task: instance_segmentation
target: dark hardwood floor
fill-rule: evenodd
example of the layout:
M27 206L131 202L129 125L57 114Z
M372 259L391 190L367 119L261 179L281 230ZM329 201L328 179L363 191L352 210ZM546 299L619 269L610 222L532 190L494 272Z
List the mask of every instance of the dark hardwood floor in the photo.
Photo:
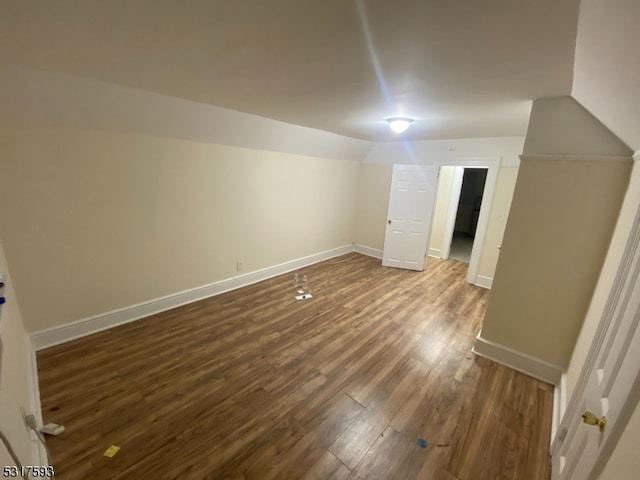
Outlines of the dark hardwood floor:
M494 479L548 480L550 473L549 446L553 387L470 353L470 349L481 326L489 291L465 283L467 263L430 259L427 272L414 272L380 267L380 261L353 253L305 268L315 298L296 302L289 274L39 352L37 356L44 421L65 424L67 431L48 440L58 479L284 479L288 478L473 480ZM122 448L112 459L102 455L111 444Z

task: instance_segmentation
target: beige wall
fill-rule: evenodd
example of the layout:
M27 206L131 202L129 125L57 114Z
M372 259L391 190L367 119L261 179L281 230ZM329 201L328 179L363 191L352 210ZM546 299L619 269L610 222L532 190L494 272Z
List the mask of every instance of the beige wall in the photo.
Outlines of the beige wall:
M141 135L84 131L73 129L6 129L0 130L0 154L3 174L0 180L0 228L21 300L22 313L28 332L38 331L237 275L236 261L243 261L245 273L348 244L355 240L355 209L359 164L353 161L319 158Z
M600 319L612 285L629 235L633 226L640 203L640 165L637 160L634 164L632 176L629 187L612 240L610 249L608 254L593 298L572 357L567 374L567 396L570 397L574 391L581 370ZM599 478L603 480L616 480L630 478L634 478L640 470L640 457L637 452L640 444L640 406L636 406L635 410L603 472Z
M445 245L445 232L447 216L449 210L455 170L455 167L449 166L442 166L440 170L438 181L436 199L432 220L431 233L429 244L430 253L439 256Z
M624 194L628 185L631 163L620 161L586 161L522 157L507 227L505 232L495 278L482 332L483 338L564 368L567 366L605 257Z
M28 382L30 366L30 350L24 328L13 287L13 280L9 273L8 267L5 258L2 244L0 242L0 274L5 281L4 295L8 302L0 307L0 336L3 345L2 362L0 376L0 429L8 438L21 462L25 465L38 465L37 460L32 457L32 442L29 434L24 426L21 409L28 413L34 413L30 396L30 386ZM0 443L0 466L15 465L5 448Z
M359 172L359 180L356 211L356 243L379 250L383 250L388 209L388 205L393 169L393 165L361 164Z
M493 279L494 277L501 245L511 205L514 190L518 173L518 167L502 167L499 171L491 209L489 216L485 238L478 269L478 275Z
M640 22L640 13L637 0L581 0L580 4L575 53L572 95L629 146L636 151L640 149L640 91L637 80L640 75L640 55L637 54L638 26Z
M640 202L640 164L636 161L633 166L632 175L611 242L598 282L570 361L566 376L567 384L566 398L570 398L573 393L607 301L624 252L625 246L633 226Z

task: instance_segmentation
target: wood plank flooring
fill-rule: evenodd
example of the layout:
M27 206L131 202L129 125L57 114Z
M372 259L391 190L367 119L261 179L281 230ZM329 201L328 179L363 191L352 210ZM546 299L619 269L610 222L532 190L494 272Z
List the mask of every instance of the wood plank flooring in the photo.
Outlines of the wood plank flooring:
M315 298L296 302L289 274L39 352L37 357L44 421L65 424L65 434L47 439L58 479L388 479L471 480L498 479L547 480L550 474L549 445L553 387L472 354L470 348L481 326L489 291L465 283L466 263L430 259L427 272L414 272L380 267L380 261L353 253L305 268ZM111 444L122 448L112 459L102 455ZM417 440L424 439L428 448L421 448Z

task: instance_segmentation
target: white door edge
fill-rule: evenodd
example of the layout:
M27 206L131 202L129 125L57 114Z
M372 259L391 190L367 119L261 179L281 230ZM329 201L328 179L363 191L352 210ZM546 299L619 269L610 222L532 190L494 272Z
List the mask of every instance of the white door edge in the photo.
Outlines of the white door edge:
M444 236L440 257L445 260L449 258L452 239L455 227L455 223L462 186L462 184L464 173L464 167L458 166L454 168L453 181L449 201L449 207L445 221Z
M481 254L484 243L488 225L489 215L492 207L501 160L499 157L496 162L486 166L488 169L476 232L472 248L467 278L467 282L472 284L476 283L480 261Z

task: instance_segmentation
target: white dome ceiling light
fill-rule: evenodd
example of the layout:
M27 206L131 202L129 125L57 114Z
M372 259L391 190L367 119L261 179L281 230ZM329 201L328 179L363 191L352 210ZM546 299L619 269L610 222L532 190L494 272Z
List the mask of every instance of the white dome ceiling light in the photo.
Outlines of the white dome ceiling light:
M387 121L392 131L399 134L407 130L414 120L409 118L403 117L394 117L392 118L388 118Z

